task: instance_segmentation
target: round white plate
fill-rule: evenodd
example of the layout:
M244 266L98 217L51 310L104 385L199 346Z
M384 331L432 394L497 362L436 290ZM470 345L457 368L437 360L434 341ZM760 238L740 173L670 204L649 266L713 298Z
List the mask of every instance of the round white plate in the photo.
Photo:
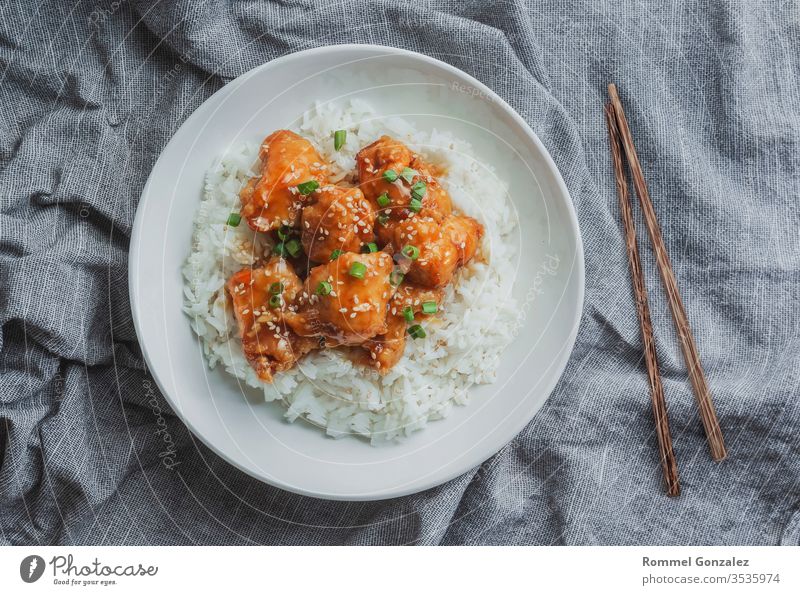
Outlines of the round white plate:
M265 64L232 81L198 108L179 129L156 162L139 203L130 246L129 279L134 322L148 367L169 403L194 434L226 460L256 478L291 491L329 499L366 500L400 496L436 486L483 462L512 439L543 405L565 367L577 333L583 301L584 261L577 219L565 185L546 149L521 117L484 84L451 66L420 54L381 46L339 45L295 53ZM342 101L351 98L366 100L382 116L399 115L423 129L447 130L472 143L475 154L509 183L513 205L519 215L518 262L514 293L520 303L519 331L504 355L495 384L473 387L469 406L455 407L448 419L433 422L404 442L375 447L356 437L333 440L309 423L283 421L284 406L280 402L264 403L256 392L243 394L239 383L219 368L209 371L187 316L182 313L182 265L191 248L192 220L201 198L205 172L223 152L246 141L257 142L274 129L292 127L313 102Z

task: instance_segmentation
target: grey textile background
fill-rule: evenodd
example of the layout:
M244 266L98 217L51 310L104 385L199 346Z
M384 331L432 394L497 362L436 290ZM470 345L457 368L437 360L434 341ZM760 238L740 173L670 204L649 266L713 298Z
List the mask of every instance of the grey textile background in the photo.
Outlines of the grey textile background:
M800 10L795 2L520 2L283 1L279 2L10 1L0 9L0 316L2 326L0 402L0 541L10 544L794 544L800 537L800 339L798 331L800 288ZM182 121L213 92L247 70L290 51L341 42L368 42L408 48L442 59L479 78L506 99L535 129L561 169L579 214L587 258L587 293L581 329L570 364L547 405L517 438L483 466L440 487L408 498L372 503L334 503L299 497L263 485L227 465L189 434L148 380L131 321L127 282L127 247L137 200L156 157ZM644 370L602 114L606 82L618 83L727 437L730 458L722 464L711 463L651 252L644 247L645 267L684 492L678 500L663 497ZM165 435L175 443L179 465L168 470L159 457Z

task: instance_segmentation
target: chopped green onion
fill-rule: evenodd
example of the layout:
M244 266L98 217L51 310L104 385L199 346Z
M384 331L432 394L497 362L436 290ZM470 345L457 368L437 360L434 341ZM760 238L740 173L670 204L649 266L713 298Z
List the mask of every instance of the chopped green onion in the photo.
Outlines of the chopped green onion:
M417 213L421 210L422 206L422 203L420 199L413 197L411 198L409 205L409 209L414 212Z
M271 308L276 308L280 307L282 303L282 299L280 295L274 295L270 297L269 304Z
M359 279L363 279L368 268L361 262L356 261L351 264L348 272L351 276Z
M408 328L409 334L415 339L421 339L426 337L426 333L424 329L421 325L416 324Z
M285 287L283 283L279 282L275 282L270 285L269 290L270 294L274 295L278 295L282 293L283 292Z
M315 191L319 186L319 182L313 179L297 185L298 191L303 195L308 195Z
M280 242L274 245L273 252L276 254L282 257L286 256L286 250L284 242Z
M334 249L331 254L330 258L330 262L335 260L343 253L342 250L338 249Z
M426 186L425 182L420 180L411 187L412 197L416 198L420 200L423 198L426 192Z
M334 133L334 148L337 152L344 146L346 139L347 134L346 130L336 130Z
M326 281L321 281L318 285L316 289L316 294L324 296L329 295L332 291L332 286L330 282Z
M413 179L416 174L417 176L417 171L406 166L400 175L407 183L411 184Z
M302 250L300 243L296 238L292 238L284 244L286 249L293 258L299 255Z
M362 246L362 251L365 253L374 253L378 251L377 243L371 242Z
M423 313L428 314L432 314L436 313L438 309L438 304L434 301L428 301L422 303L422 309Z
M382 208L388 207L390 203L390 199L386 193L382 193L377 199L377 204Z
M392 183L396 181L398 177L398 175L394 170L390 169L387 169L382 175L383 179L388 182Z
M404 278L404 273L398 269L395 269L390 275L389 280L391 285L396 287L400 285Z
M389 215L386 213L379 213L377 217L377 221L383 226L387 226L389 219Z
M286 225L282 225L277 231L278 238L282 241L286 240L293 232L292 228Z
M412 260L416 260L419 256L420 252L416 246L410 245L405 245L401 251L403 255Z
M228 226L236 227L240 224L241 220L241 215L238 213L231 213L228 218L226 222Z
M406 306L402 311L404 319L408 322L413 322L414 320L414 314L413 310L411 306Z

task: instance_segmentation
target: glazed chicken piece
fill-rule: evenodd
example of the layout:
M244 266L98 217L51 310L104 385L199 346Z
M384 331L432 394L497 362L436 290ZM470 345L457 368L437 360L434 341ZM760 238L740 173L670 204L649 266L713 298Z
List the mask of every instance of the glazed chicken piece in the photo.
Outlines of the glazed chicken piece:
M458 266L463 266L473 258L477 252L482 238L484 234L484 226L474 218L463 215L451 215L445 219L443 226L443 233L455 247L458 257Z
M308 140L288 130L278 130L267 137L263 142L259 152L262 164L260 177L250 179L240 193L240 197L242 205L240 213L247 221L251 228L257 231L266 232L284 225L295 227L299 224L302 209L317 186L327 182L326 166L318 152Z
M389 280L393 269L392 256L383 252L360 254L350 252L342 254L332 261L312 268L297 301L297 312L286 316L286 321L297 334L308 337L325 337L326 346L360 344L368 339L387 332L387 306L394 290Z
M362 356L357 360L376 369L381 375L385 375L397 364L404 354L406 342L406 322L402 316L389 315L387 319L387 332L366 341L362 345Z
M378 140L360 150L356 158L360 187L367 199L371 201L378 214L376 221L375 230L380 247L391 241L394 226L415 214L448 216L453 208L449 195L432 174L428 165L401 142L384 135Z
M418 286L404 281L396 290L390 302L390 314L402 315L405 308L410 308L414 315L423 311L423 304L436 304L438 310L445 292L442 288L430 288ZM410 325L413 321L408 321Z
M390 302L387 321L388 327L387 332L365 342L362 346L367 356L362 358L363 362L377 370L381 375L385 375L402 357L405 349L407 326L412 325L420 312L424 315L434 314L438 309L444 293L443 289L430 289L404 283L395 292ZM428 313L422 310L427 304ZM435 305L435 309L430 306Z
M474 256L484 231L483 226L472 217L451 215L443 219L433 216L416 216L399 223L394 229L392 240L392 247L405 257L405 264L408 268L406 275L408 281L426 288L442 288L450 282L458 266L465 264Z
M336 249L342 252L360 252L363 247L374 240L373 225L375 214L370 202L366 200L359 188L347 188L331 185L325 185L317 191L316 203L303 207L301 227L302 232L301 239L305 252L313 262L328 262Z
M262 267L241 269L229 279L226 288L231 298L246 358L261 380L271 383L274 373L290 369L299 358L318 346L318 342L312 339L300 337L286 327L282 318L302 287L302 283L286 260L275 257Z

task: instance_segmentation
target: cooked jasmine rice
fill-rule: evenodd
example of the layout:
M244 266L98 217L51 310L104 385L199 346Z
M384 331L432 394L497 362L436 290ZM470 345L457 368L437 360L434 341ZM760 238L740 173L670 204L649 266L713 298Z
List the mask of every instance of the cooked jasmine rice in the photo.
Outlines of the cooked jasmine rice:
M229 215L239 211L239 191L248 177L257 175L258 144L244 145L223 156L208 172L204 196L195 218L192 251L184 266L184 306L211 369L219 365L246 384L263 392L266 401L282 401L288 421L305 418L336 438L353 433L369 438L373 443L401 439L431 421L445 417L455 405L467 405L470 385L494 382L501 354L511 340L517 308L511 292L515 273L512 234L517 222L507 196L507 186L493 174L493 170L471 156L471 145L443 131L416 129L411 123L396 117L378 118L364 102L352 101L342 105L318 105L306 113L294 130L314 143L329 163L332 181L344 180L354 169L357 150L386 134L402 141L433 164L444 167L440 180L452 196L454 209L480 220L486 231L478 256L457 273L454 282L448 286L438 314L425 320L426 339L409 339L402 360L385 376L352 361L339 350L331 349L309 353L290 371L277 373L272 384L261 382L244 357L233 311L223 286L234 272L259 261L271 253L271 240L263 234L255 234L243 220L237 227L226 225ZM346 129L348 138L339 152L334 150L332 131Z

